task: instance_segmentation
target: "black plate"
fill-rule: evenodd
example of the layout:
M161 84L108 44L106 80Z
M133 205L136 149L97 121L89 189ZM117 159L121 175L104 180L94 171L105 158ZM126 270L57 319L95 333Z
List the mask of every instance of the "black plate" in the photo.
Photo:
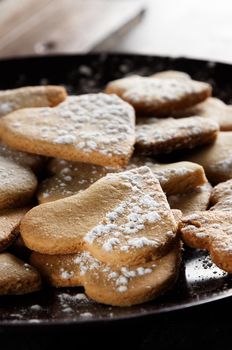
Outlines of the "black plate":
M221 299L232 295L232 278L212 264L206 253L201 251L185 249L183 262L179 278L174 288L163 296L151 302L144 304L127 308L119 308L106 306L87 300L79 300L77 296L84 292L78 288L56 290L49 287L40 292L24 296L0 297L0 326L4 328L12 326L69 325L127 319L158 314L163 314L168 311L178 310ZM76 94L99 91L110 80L115 79L132 72L147 75L161 70L174 69L185 71L191 74L196 79L210 82L214 89L214 94L228 103L232 103L232 91L231 86L232 66L225 64L180 58L174 58L132 55L113 55L98 54L94 55L63 56L17 59L0 61L0 89L13 88L26 85L51 84L64 84L70 93Z

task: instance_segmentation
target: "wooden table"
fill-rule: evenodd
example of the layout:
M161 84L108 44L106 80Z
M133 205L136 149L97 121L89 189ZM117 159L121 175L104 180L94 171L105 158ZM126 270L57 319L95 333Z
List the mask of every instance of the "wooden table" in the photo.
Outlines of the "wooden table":
M226 0L98 0L0 0L0 57L41 54L66 53L84 53L92 51L99 51L122 52L193 57L228 62L232 63L232 1ZM147 9L146 14L142 17L145 6Z
M144 0L22 0L18 1L14 0L0 0L0 57L8 57L26 55L64 53L83 53L91 51L100 43L103 44L106 39L115 40L126 33L138 23L142 16L144 11Z

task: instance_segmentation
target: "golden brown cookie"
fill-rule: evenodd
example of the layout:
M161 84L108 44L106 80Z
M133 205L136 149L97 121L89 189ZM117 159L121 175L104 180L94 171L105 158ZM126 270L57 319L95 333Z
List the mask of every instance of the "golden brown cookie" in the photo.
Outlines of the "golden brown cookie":
M35 251L46 254L65 254L78 252L83 247L99 260L109 263L118 263L122 265L128 261L141 262L148 260L151 256L156 257L164 255L167 250L176 238L177 224L158 181L147 166L119 173L111 173L97 181L84 191L76 195L50 203L46 203L34 208L28 212L21 222L20 231L26 246Z
M202 117L195 116L191 117L178 119L169 118L165 119L149 118L140 118L139 123L136 127L136 142L135 146L136 150L145 154L150 154L154 155L166 153L170 153L174 151L185 149L190 149L200 145L211 143L215 141L218 133L218 124Z
M72 162L64 161L60 160L60 168L58 168L59 160L57 160L57 171L55 175L43 181L40 185L38 189L37 196L39 203L44 203L56 200L70 196L75 194L86 189L93 183L108 173L116 171L115 169L108 167L103 167L95 165L84 163Z
M19 209L10 209L2 211L0 211L0 251L4 250L6 248L15 240L18 235L19 231L19 225L22 218L26 213L29 209L30 208L21 208Z
M190 215L183 218L181 225L181 231L182 237L185 243L190 246L195 248L204 249L208 250L214 263L222 269L232 274L232 219L231 212L225 211L218 211L214 211L196 212Z
M205 171L207 177L209 181L213 184L217 184L220 182L226 181L232 178L232 155L231 151L232 147L232 132L219 132L218 136L215 143L200 148L185 156L185 160L191 161L202 165Z
M137 75L131 75L108 83L106 87L105 92L110 94L114 93L121 97L123 93L127 91L128 89L133 88L136 84L140 82L144 77ZM191 79L189 75L186 73L178 71L168 70L170 71L164 71L158 72L146 78L175 78L183 79L183 78L187 79Z
M38 173L42 170L44 165L46 161L46 158L36 155L25 152L18 151L7 146L0 142L0 157L3 157L8 159L22 166L29 168L34 172L37 174Z
M110 82L107 86L105 91L108 93L115 93L117 94L132 105L138 113L153 114L157 117L164 117L177 110L181 110L194 105L205 100L207 97L211 96L212 89L209 84L202 82L194 81L190 79L168 78L161 78L133 76Z
M96 259L91 256L87 251L80 252L75 254L55 255L42 254L37 252L32 252L30 257L30 261L31 265L36 267L48 284L57 287L72 287L83 286L85 279L85 274L91 265L94 270L100 266L101 270L106 270L101 266L105 265ZM182 213L178 210L172 210L173 214L178 225L181 223ZM177 242L174 247L170 251L178 253L178 261L180 257L179 242ZM106 265L108 271L104 271L109 273L109 269L118 269L117 264L114 266ZM122 266L121 270L124 271L128 270L128 268ZM173 268L178 270L178 266L174 264ZM144 267L140 266L140 270L143 271Z
M174 117L186 117L196 115L208 118L217 122L219 125L221 131L232 131L232 107L231 105L227 105L222 101L217 98L213 97L209 97L204 101L190 108L178 112L173 114Z
M203 211L207 209L209 205L212 188L210 184L206 183L205 185L201 186L198 187L188 192L180 194L172 195L168 197L168 201L170 205L171 208L181 210L184 215L187 215L193 213L191 212L199 211Z
M39 273L31 266L25 263L12 255L12 254L4 252L0 254L0 295L15 294L24 294L34 292L41 288L41 281Z
M98 302L118 306L128 306L141 303L153 299L164 292L172 286L176 279L178 274L181 258L181 252L180 243L178 242L167 255L159 259L150 261L142 265L128 266L113 266L105 264L94 258L88 252L84 251L78 254L61 255L57 256L45 255L33 252L31 258L31 263L38 268L38 269L49 284L60 287L67 286L76 286L83 285L88 296Z
M34 107L46 107L50 106L52 107L62 102L66 98L67 94L65 89L60 86L56 86L49 85L45 86L31 86L23 87L15 89L7 90L0 91L0 116L3 116L12 112L18 109Z
M206 183L207 181L204 171L203 167L198 164L190 162L179 162L163 164L159 163L155 163L152 158L134 156L131 160L128 167L132 168L135 166L141 166L143 165L148 166L159 181L162 188L164 192L168 195L179 194L184 193Z
M93 271L91 262L87 270L84 285L86 293L88 296L98 302L118 306L129 306L145 302L153 299L167 291L176 281L178 275L181 259L181 252L180 243L177 243L168 254L156 260L150 261L143 265L139 265L130 268L124 267L115 270L111 269L105 273L104 268Z
M135 139L134 127L135 119L134 111L132 107L117 96L100 93L75 96L70 96L62 103L54 108L39 108L18 110L2 118L0 124L0 133L3 140L6 144L14 148L32 153L48 156L56 156L64 159L89 163L105 166L110 166L119 167L127 164L132 152Z
M34 174L30 170L23 167L5 158L0 157L0 209L5 209L18 207L29 203L32 198L37 186L37 180Z
M210 201L212 206L211 206L210 210L223 210L232 211L232 179L225 182L221 183L214 187L212 191Z

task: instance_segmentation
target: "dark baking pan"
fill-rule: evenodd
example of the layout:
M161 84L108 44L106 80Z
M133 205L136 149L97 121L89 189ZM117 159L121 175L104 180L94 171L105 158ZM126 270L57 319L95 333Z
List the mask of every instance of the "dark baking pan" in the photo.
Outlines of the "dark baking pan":
M75 325L105 324L114 321L141 319L148 316L165 315L169 312L193 307L211 302L214 304L216 300L227 298L232 294L232 278L212 264L206 253L198 250L185 249L183 258L183 262L178 281L173 289L164 295L151 302L136 306L125 308L110 307L87 300L78 299L77 294L84 292L77 288L56 290L51 288L46 288L42 291L31 295L3 297L0 298L0 329L10 329L14 327L24 328L28 326L36 328L40 328L44 326ZM214 94L228 103L232 101L232 66L226 64L181 58L175 58L134 55L116 55L95 54L91 55L80 55L30 58L4 60L0 61L0 89L14 88L27 85L50 84L64 84L70 93L76 94L99 91L104 87L107 82L130 73L137 73L145 75L168 69L175 69L190 73L193 78L212 83L214 90Z

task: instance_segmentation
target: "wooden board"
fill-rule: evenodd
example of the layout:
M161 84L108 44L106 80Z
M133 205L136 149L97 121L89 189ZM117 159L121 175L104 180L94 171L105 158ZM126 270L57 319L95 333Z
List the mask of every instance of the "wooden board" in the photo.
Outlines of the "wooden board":
M0 4L0 57L5 57L40 54L69 53L81 53L90 51L107 39L113 39L133 26L141 17L144 11L144 2L140 0L38 0L20 0L20 3L13 0L3 0Z

